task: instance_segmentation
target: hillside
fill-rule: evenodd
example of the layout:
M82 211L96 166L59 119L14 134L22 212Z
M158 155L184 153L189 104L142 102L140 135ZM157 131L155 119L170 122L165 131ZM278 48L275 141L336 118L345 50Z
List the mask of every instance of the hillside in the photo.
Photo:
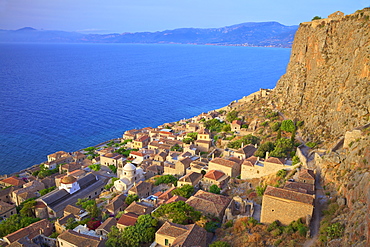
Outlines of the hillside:
M154 32L145 32L114 34L105 34L101 35L95 34L83 34L74 32L52 31L42 31L31 28L23 28L15 31L5 30L0 30L0 42L50 42L73 43L148 43L153 44L157 43L196 44L229 45L259 46L268 47L291 47L291 45L298 26L286 26L276 22L263 22L259 23L249 22L226 27L202 29L200 28L181 28L179 29Z
M264 129L263 124L270 121L266 116L266 111L277 111L285 118L303 122L297 133L296 141L313 144L317 144L317 148L311 149L307 154L309 168L314 169L321 184L318 188L317 202L322 206L320 228L314 228L314 238L304 246L370 246L370 148L370 38L369 34L370 26L370 8L366 8L345 16L340 12L336 12L327 18L301 24L295 36L290 59L286 74L282 76L273 90L262 90L231 104L222 110L230 111L236 110L249 125L257 126L257 132L269 137L268 132Z
M289 64L286 73L278 82L273 94L274 102L279 110L284 112L287 116L305 121L305 126L303 132L303 139L324 142L330 145L347 131L370 122L370 85L369 81L370 71L370 23L369 19L370 9L366 9L350 15L344 16L338 14L326 19L318 20L301 24L296 34Z

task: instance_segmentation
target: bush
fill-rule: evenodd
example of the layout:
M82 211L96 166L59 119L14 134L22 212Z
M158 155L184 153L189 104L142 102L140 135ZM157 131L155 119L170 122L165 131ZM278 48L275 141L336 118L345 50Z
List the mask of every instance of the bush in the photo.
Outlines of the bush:
M216 241L212 243L208 246L211 247L230 247L232 246L227 243L222 241Z
M307 142L306 145L307 146L311 148L317 147L315 146L318 145L314 142Z
M134 194L130 194L126 197L125 202L128 206L129 205L133 202L136 201L140 200L139 199L138 195Z
M283 178L287 175L287 171L283 169L281 170L279 170L276 175L279 177Z
M232 148L236 149L240 148L243 143L244 145L251 144L258 144L259 142L259 138L250 134L245 136L235 141L230 142L227 146L228 148Z
M209 192L216 194L220 194L221 189L216 185L214 184L210 186Z
M177 182L177 178L172 175L165 175L155 178L155 181L154 185L157 186L161 184L168 184L172 183L172 184L176 185L175 183Z
M296 128L294 122L291 120L284 120L281 124L281 130L292 133L296 131Z
M299 157L295 155L292 159L292 165L295 165L299 163L300 161Z
M258 196L262 196L264 193L266 189L266 186L261 186L263 187L257 186L256 188L256 192Z
M331 225L326 228L327 236L331 239L340 238L342 236L344 229L343 225L342 225L338 222Z
M314 20L318 20L323 18L319 16L315 16L312 18L312 22Z

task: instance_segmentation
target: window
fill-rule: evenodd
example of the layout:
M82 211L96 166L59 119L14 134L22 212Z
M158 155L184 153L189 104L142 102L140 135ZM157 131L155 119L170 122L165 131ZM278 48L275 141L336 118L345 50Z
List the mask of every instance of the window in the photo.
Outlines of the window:
M167 239L165 239L165 246L168 246L169 244L169 240Z

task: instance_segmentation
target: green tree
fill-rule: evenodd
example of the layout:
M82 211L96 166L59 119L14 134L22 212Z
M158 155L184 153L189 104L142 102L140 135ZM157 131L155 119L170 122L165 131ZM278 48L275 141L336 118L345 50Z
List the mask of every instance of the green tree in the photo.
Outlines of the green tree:
M183 148L177 144L175 144L175 145L171 147L171 151L175 151L182 152Z
M296 128L294 122L291 120L284 120L281 124L281 130L292 133L296 131Z
M279 130L281 126L281 123L279 122L274 122L270 123L270 125L271 129L275 132Z
M279 158L287 157L293 147L293 144L291 140L290 139L282 138L276 141L274 150L270 153L271 156Z
M108 234L108 239L105 246L112 247L137 247L145 245L154 241L155 233L157 224L157 220L153 219L150 215L142 215L139 216L135 225L127 227L123 230L119 230L116 226L113 226Z
M1 238L7 235L27 226L40 220L42 219L38 218L35 218L26 216L22 216L19 214L15 214L0 222L0 236Z
M244 145L251 144L258 144L259 142L259 138L250 134L245 136L235 141L228 143L227 147L231 148L236 149L240 148L243 143Z
M220 241L216 241L212 243L208 246L211 247L231 247L231 245L226 242Z
M55 188L56 190L56 186L52 186L52 187L47 188L39 191L40 195L42 196L54 190Z
M126 197L125 202L128 206L129 205L133 202L136 201L140 200L139 199L138 195L134 194L130 194Z
M194 140L198 139L197 138L198 133L196 132L190 132L192 133L187 133L187 136L193 139Z
M257 186L256 188L256 192L258 196L262 196L264 193L266 189L266 186Z
M101 168L100 164L91 164L93 165L89 165L88 167L93 170L95 171L99 171Z
M221 189L216 185L214 184L210 186L209 191L210 192L216 194L220 194Z
M312 18L312 22L314 20L318 20L323 18L319 16L315 16Z
M157 186L160 184L169 184L171 183L175 185L178 179L175 176L171 175L167 174L169 175L163 175L159 177L155 178L155 182L154 185Z
M292 159L292 165L295 165L299 163L300 161L299 157L295 155Z
M117 167L114 165L110 165L108 166L111 171L116 174L117 172Z
M217 132L221 132L221 131L224 127L226 124L226 123L219 121L221 120L216 119L212 119L210 120L209 120L205 122L204 121L204 126L205 128L210 130L211 131Z
M194 187L190 185L186 184L181 187L177 188L172 191L172 194L180 196L187 198L189 198L192 194L194 191Z
M226 120L229 122L231 122L237 119L238 118L238 114L239 112L234 110L229 112L226 114Z
M227 124L223 126L222 130L223 132L227 132L231 131L231 127L230 124Z
M152 213L153 216L158 219L160 218L167 219L173 222L174 223L186 225L187 224L193 223L199 220L202 214L198 211L194 210L194 208L187 204L183 201L178 201L172 203L166 204L162 204L157 210Z
M183 143L188 144L192 143L194 140L195 139L189 138L185 138L181 141L183 141Z
M262 143L258 148L254 154L254 155L258 157L263 158L265 157L267 152L270 152L274 150L275 146L273 142L264 142L266 143Z
M26 202L22 205L22 209L19 212L22 217L34 217L34 215L33 210L36 204L36 202L34 199Z

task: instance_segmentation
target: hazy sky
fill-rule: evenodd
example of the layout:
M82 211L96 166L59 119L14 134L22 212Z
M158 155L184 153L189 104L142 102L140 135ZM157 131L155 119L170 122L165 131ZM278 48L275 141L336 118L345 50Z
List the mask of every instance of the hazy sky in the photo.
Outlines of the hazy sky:
M314 15L325 17L338 10L348 14L352 13L359 9L370 6L370 0L103 0L0 0L0 29L18 29L24 27L32 27L37 29L75 31L80 31L96 33L159 31L184 27L195 27L199 28L220 27L247 22L277 21L286 25L294 25L311 20Z

